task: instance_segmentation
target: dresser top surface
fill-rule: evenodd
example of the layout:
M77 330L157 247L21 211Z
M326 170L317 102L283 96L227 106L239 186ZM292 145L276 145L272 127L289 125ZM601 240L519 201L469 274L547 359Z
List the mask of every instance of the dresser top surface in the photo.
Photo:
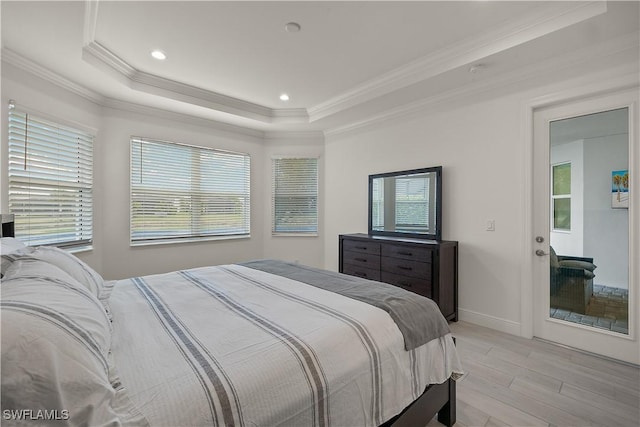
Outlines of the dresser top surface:
M446 245L453 244L457 245L457 241L437 240L431 240L415 238L410 238L390 236L370 235L363 233L355 233L351 234L340 234L339 237L341 239L346 238L351 239L370 240L383 242L398 243L425 244L423 245Z

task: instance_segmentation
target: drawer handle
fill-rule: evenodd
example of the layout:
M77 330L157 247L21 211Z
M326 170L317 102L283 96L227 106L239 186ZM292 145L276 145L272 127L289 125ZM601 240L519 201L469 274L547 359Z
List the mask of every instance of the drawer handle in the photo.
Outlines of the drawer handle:
M413 256L413 253L412 252L402 251L398 251L399 256L400 255L409 256Z
M410 283L401 281L401 282L397 283L401 286L407 287L411 287L414 286Z
M362 262L367 262L367 259L363 258L354 258L355 261Z
M365 246L355 246L356 249L365 250L369 249Z
M400 266L397 267L402 270L411 271L412 269L412 267Z
M366 278L367 276L367 274L363 272L361 272L355 271L354 274L356 276Z

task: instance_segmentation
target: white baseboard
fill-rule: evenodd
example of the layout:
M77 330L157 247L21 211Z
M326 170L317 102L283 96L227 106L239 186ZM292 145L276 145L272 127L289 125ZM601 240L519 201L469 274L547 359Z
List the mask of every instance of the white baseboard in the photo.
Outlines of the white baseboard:
M517 336L521 336L521 323L512 321L469 310L458 308L458 319L464 321Z

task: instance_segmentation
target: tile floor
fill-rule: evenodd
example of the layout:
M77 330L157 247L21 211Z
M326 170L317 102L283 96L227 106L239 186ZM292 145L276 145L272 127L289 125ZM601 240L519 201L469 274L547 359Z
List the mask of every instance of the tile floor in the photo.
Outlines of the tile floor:
M594 284L594 292L586 311L586 314L577 313L562 309L550 308L550 316L554 318L561 319L567 321L610 330L618 333L628 334L628 289L623 289Z
M465 374L457 383L457 427L495 426L590 427L638 427L640 416L640 368L534 339L530 340L460 321L450 324L451 331L457 340L457 348ZM428 423L428 427L443 427L435 418Z

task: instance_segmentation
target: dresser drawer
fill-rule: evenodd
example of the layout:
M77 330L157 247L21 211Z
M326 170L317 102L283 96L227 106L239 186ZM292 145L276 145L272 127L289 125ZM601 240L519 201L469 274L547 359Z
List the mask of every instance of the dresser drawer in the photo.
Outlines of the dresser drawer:
M412 277L385 272L382 272L381 277L381 281L394 285L429 298L433 298L431 282L429 279Z
M343 253L343 264L349 264L366 268L380 270L380 255L375 254L347 251L345 250Z
M433 251L428 248L415 246L411 247L402 245L383 244L381 250L382 256L418 261L422 262L431 263Z
M342 273L354 276L361 277L366 279L380 281L380 269L375 269L367 268L360 265L345 264L343 266Z
M381 270L387 272L407 276L422 278L431 278L431 265L430 263L407 260L383 256L381 259Z
M380 254L380 244L376 242L372 242L355 240L350 240L346 239L342 241L343 249L345 252L348 251L378 255Z

